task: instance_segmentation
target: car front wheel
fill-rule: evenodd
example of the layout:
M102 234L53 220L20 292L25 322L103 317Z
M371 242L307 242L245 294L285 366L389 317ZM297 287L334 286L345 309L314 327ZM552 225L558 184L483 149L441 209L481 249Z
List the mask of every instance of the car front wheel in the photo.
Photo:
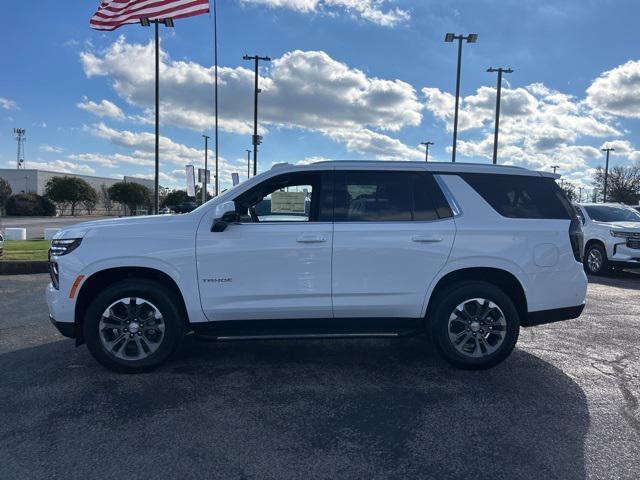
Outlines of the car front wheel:
M177 349L184 335L184 328L175 294L171 291L158 283L144 279L129 279L112 284L96 296L86 311L83 328L85 341L89 350L96 360L104 366L115 371L131 373L148 371L159 366Z
M593 275L604 275L610 272L610 267L606 252L606 251L600 244L594 243L589 246L585 252L584 265L586 272Z
M477 281L459 282L449 288L438 298L432 317L426 320L431 321L431 334L440 353L449 363L461 368L474 369L489 368L503 361L512 351L517 341L520 326L518 312L512 300L499 288L489 283Z

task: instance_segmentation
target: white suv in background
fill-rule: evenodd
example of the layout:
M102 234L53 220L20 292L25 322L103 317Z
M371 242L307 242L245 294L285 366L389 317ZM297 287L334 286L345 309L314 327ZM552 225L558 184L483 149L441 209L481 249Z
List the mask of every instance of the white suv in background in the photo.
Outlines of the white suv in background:
M613 267L640 268L640 213L633 208L620 204L609 203L605 204L587 203L575 204L576 212L583 225L584 239L584 266L588 274L600 275L609 273Z
M99 363L118 371L143 371L158 366L174 352L187 332L203 333L221 340L248 338L392 337L429 331L441 355L454 365L469 368L489 368L506 358L515 346L520 327L576 318L584 309L587 281L581 263L582 231L573 209L551 175L515 167L468 164L369 161L365 162L322 162L304 166L279 165L229 190L190 213L95 221L69 227L56 235L50 251L51 281L46 291L51 320L65 336L86 344Z

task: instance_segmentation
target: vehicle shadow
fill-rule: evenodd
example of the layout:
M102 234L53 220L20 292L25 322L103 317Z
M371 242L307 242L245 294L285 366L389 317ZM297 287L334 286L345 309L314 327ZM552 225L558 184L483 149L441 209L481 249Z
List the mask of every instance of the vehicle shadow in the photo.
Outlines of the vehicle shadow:
M0 436L4 444L0 458L0 477L10 478L66 475L112 478L126 473L131 478L171 477L176 478L390 478L407 479L486 478L497 479L556 478L565 480L585 478L584 441L590 424L586 398L580 387L557 367L519 349L504 363L488 371L457 371L438 359L419 337L396 340L269 341L208 343L188 339L182 351L162 369L143 375L116 375L95 364L84 348L74 350L71 341L61 341L0 355L1 388L0 394Z
M629 289L640 290L640 270L636 269L634 270L617 270L606 276L600 276L588 275L588 282L591 283L622 288Z

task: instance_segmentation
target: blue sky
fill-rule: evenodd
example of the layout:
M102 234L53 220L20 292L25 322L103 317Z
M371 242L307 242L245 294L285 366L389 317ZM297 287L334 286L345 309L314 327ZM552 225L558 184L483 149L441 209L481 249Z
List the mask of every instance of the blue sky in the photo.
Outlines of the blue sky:
M261 171L276 162L307 162L317 158L358 159L422 159L421 141L435 141L429 153L442 162L450 159L452 105L455 82L456 47L443 41L445 32L479 33L478 44L464 45L458 161L490 162L496 78L485 70L490 66L512 67L515 71L504 79L500 161L542 170L555 164L575 184L589 185L592 169L602 163L602 145L614 145L613 165L640 161L640 56L636 34L640 3L633 1L582 0L557 2L518 0L432 1L384 0L218 0L221 122L220 146L222 185L229 184L231 171L246 172L245 148L250 148L252 101L251 64L242 60L243 53L269 55L274 59L261 70L260 115L264 138L259 157ZM0 79L0 167L15 166L14 127L27 128L26 166L107 176L152 175L153 147L152 31L133 24L108 33L90 30L88 22L99 1L66 0L63 8L50 9L49 1L15 2L9 21L5 21L0 46L3 67ZM160 99L163 105L162 185L183 186L183 164L202 165L203 133L211 134L213 107L212 73L213 41L211 16L177 20L175 29L162 31L163 68Z

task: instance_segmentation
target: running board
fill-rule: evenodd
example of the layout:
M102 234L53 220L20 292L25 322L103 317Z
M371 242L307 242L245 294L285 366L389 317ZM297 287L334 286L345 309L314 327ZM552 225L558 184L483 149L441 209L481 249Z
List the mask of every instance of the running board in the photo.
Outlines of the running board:
M198 336L203 339L209 339L219 341L238 341L261 340L273 340L296 339L328 339L351 338L395 338L407 335L399 332L382 333L378 332L362 333L328 333L306 334L275 334L253 335L213 335L199 334Z

